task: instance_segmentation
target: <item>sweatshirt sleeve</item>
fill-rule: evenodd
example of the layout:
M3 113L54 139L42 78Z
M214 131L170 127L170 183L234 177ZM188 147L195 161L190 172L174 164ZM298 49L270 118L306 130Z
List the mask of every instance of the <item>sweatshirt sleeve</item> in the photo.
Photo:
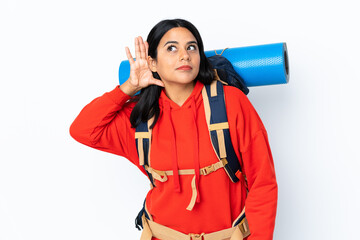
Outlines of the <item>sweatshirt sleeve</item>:
M232 87L226 89L231 93L224 96L229 96L227 100L227 107L230 103L234 111L228 112L230 128L233 144L239 148L235 150L241 156L243 173L246 175L249 192L245 201L245 211L251 233L246 240L272 240L275 223L277 204L277 184L273 160L266 130L259 116L245 94L243 94L240 90ZM230 122L231 119L236 119L232 122Z
M139 164L134 136L135 132L135 129L131 127L130 120L129 120L132 108L127 102L131 97L124 93L118 86L111 91L106 93L101 96L96 98L84 107L70 126L70 135L77 141L83 144L99 150L119 155L125 157L137 166L144 172Z
M274 165L266 131L262 130L256 132L246 150L242 154L245 174L247 178L248 186L249 191L245 203L245 210L248 221L251 234L248 238L248 240L272 240L275 223L277 204L277 185L274 167Z

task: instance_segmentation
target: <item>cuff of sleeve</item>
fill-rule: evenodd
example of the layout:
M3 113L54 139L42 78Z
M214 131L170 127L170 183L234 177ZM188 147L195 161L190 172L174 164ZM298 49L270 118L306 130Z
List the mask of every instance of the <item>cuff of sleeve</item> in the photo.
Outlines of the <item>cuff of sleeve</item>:
M131 96L128 95L122 91L119 87L119 85L117 85L113 90L105 94L113 101L113 102L119 105L123 105L124 103L130 99L131 99Z

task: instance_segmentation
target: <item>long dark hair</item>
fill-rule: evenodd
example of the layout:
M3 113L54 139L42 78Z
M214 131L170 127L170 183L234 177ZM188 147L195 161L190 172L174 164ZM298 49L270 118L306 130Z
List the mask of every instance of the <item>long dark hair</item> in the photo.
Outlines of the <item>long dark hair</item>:
M166 20L163 20L154 26L147 37L147 41L149 45L148 54L153 59L157 60L157 48L160 41L166 32L175 27L183 27L189 30L197 40L200 57L200 65L199 72L195 80L197 80L205 84L209 84L213 80L214 74L210 64L205 54L202 39L198 31L194 25L188 21L181 19L170 19ZM159 99L162 87L155 85L150 85L150 86L143 88L138 96L135 97L130 101L137 102L132 111L130 117L130 121L133 128L137 127L142 121L145 122L155 115L153 124L149 128L153 128L159 117L160 111L158 100ZM157 72L153 72L153 77L161 80L161 79Z

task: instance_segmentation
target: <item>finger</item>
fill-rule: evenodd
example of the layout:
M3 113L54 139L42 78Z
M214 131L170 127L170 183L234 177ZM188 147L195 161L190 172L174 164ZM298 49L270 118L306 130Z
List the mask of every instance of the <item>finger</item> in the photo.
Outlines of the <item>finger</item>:
M134 60L128 47L125 47L126 54L129 61L130 65L134 64Z
M139 38L140 51L140 55L142 59L145 59L146 51L144 42L141 36Z
M148 51L149 45L147 41L145 41L146 57L147 60L148 57Z
M156 79L151 79L150 81L149 79L149 84L157 85L161 87L164 87L164 83L160 80Z
M140 59L140 53L139 40L137 36L135 39L135 51L136 59Z

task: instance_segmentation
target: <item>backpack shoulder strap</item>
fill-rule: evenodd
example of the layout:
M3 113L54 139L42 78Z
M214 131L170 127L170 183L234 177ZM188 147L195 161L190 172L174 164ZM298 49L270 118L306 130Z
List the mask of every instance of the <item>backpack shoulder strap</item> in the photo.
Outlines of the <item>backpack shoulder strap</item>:
M154 118L150 118L147 122L141 122L136 128L135 136L136 146L138 153L139 160L139 164L143 167L147 174L153 187L155 187L154 180L151 173L148 170L151 165L150 158L151 143L152 131L150 128Z
M202 92L205 111L206 119L208 126L211 142L216 154L218 158L223 164L226 172L230 178L232 182L238 182L242 175L240 163L236 155L231 141L228 122L226 109L224 92L223 85L219 80L215 80L209 85L204 85Z

